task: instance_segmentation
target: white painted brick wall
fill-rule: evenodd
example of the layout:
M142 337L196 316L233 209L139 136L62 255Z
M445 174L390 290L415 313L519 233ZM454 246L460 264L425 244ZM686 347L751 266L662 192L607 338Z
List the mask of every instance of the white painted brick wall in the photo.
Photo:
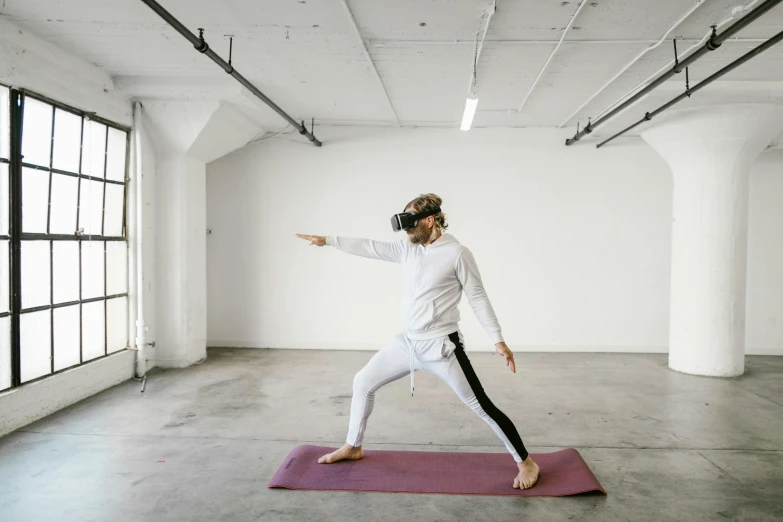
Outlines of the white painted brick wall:
M0 394L0 437L95 394L128 380L133 376L135 352L129 350L116 353L107 357L72 369L48 378Z

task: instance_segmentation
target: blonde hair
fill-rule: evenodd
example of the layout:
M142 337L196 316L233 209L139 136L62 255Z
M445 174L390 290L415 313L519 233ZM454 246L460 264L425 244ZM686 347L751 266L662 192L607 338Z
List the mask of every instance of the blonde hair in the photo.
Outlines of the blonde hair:
M406 206L404 210L412 207L417 213L441 207L442 203L442 199L438 196L429 192L428 194L423 194L409 202ZM444 232L448 227L446 216L442 211L433 215L436 225Z

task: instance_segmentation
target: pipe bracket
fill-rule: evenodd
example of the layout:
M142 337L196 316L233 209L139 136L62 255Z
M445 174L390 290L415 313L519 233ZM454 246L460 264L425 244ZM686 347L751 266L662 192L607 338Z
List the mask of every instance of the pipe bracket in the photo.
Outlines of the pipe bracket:
M712 29L712 33L710 39L706 42L706 47L709 51L713 51L720 47L722 43L716 42L717 38L717 26L713 24Z
M209 45L208 44L204 39L203 35L204 29L202 28L198 28L199 34L199 38L200 42L199 45L194 45L194 48L198 51L202 53L206 53L209 49Z

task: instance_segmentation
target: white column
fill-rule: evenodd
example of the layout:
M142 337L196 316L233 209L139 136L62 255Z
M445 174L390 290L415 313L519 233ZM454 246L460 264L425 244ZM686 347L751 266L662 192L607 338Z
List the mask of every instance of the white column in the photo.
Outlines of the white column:
M215 101L183 101L149 100L144 102L145 128L149 133L155 154L156 200L156 262L150 269L156 272L156 328L155 367L185 367L205 358L207 345L206 204L206 164L243 146L263 129L232 104Z
M664 113L642 136L669 164L673 177L673 212L669 368L691 374L729 377L744 373L746 273L748 214L748 184L750 165L761 151L783 130L783 106L766 104L734 104L698 107Z

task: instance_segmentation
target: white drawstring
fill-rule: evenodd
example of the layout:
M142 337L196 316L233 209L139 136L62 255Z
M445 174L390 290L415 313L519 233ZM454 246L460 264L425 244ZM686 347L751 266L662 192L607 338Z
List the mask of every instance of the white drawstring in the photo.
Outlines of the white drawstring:
M413 396L414 388L414 359L415 355L414 354L414 350L412 345L410 345L410 364L411 386L411 396Z

